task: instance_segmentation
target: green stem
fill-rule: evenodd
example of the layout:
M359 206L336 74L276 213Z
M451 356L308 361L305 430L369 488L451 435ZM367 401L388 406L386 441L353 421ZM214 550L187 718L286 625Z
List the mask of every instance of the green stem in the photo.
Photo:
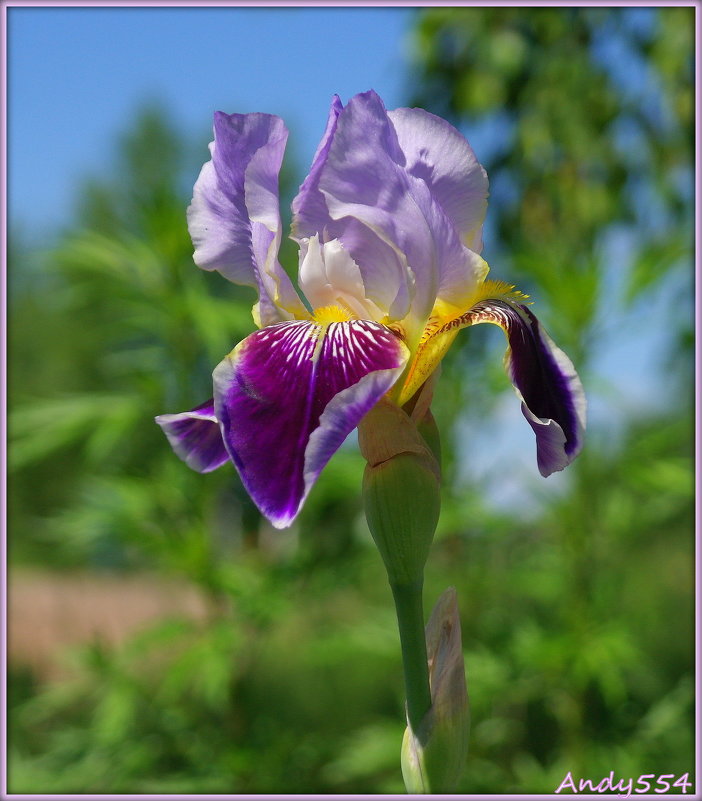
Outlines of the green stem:
M423 580L410 584L391 584L397 614L402 652L407 704L407 712L410 725L416 736L419 732L421 723L431 706L431 702L422 599L422 590Z

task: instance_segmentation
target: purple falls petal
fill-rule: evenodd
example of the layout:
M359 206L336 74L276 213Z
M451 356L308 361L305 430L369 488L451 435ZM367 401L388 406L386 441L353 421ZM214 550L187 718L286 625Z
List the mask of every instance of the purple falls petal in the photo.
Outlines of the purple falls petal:
M536 434L538 469L544 477L564 468L573 461L582 448L586 413L586 401L581 382L569 358L556 346L528 307L523 304L496 299L479 302L466 316L469 325L487 321L500 325L507 335L509 347L505 357L506 369L522 401L522 412Z
M364 415L393 385L403 370L408 355L404 344L384 326L374 322L354 320L325 324L303 321L282 323L262 329L247 337L214 371L215 410L229 455L239 471L243 484L264 515L278 528L290 526L323 467Z
M155 421L163 430L176 454L191 468L202 473L211 472L229 460L229 456L224 445L218 422L214 412L214 401L211 399L192 410L177 414L166 414L155 417Z
M195 185L192 202L188 209L188 225L195 249L194 258L197 265L206 270L216 270L235 283L250 286L258 291L260 301L254 314L262 325L288 318L303 308L288 278L277 259L281 233L278 193L278 177L286 144L288 132L280 118L262 113L228 115L218 111L214 118L215 141L210 144L212 158L203 167Z

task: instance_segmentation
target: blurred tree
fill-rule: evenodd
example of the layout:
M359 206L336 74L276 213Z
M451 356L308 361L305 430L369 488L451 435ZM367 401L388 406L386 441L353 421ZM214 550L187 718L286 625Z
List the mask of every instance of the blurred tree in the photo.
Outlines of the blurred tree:
M549 322L554 334L579 365L588 354L585 346L601 321L596 314L603 295L623 286L625 299L633 300L683 261L688 270L692 239L693 9L498 8L433 9L422 14L415 38L416 62L412 102L453 121L484 146L478 154L490 177L491 197L487 258L512 265L516 279L538 286L539 298L549 301L554 312ZM604 245L616 227L635 232L625 264L602 265Z
M581 776L638 775L643 769L682 773L692 768L692 607L693 455L692 451L693 53L693 9L513 8L434 8L422 12L416 29L411 102L449 119L467 134L490 177L491 198L485 236L487 260L534 296L539 316L575 362L590 394L606 401L609 426L591 425L584 454L569 470L567 489L560 495L530 486L545 502L536 520L519 511L477 515L476 485L466 487L460 468L471 437L445 439L449 477L434 582L438 594L452 565L463 564L465 573L452 579L467 589L464 638L474 713L473 755L464 791L553 792L569 769ZM508 385L484 351L493 343L476 331L447 357L436 407L442 430L481 431L488 410ZM637 325L656 326L666 360L647 353L644 368L658 375L659 397L630 417L621 393L610 390L597 372L603 358L633 319ZM620 372L637 380L631 365L621 364ZM500 505L499 478L489 492Z

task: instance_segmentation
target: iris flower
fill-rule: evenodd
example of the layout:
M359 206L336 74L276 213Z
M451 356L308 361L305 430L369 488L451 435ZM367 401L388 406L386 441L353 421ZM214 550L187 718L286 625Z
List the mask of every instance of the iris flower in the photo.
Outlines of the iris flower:
M259 292L252 314L259 329L240 342L213 371L213 398L189 411L156 417L178 456L196 471L209 472L232 460L252 500L277 529L291 525L323 468L368 411L382 398L404 406L433 374L460 329L484 322L500 325L507 337L506 369L521 400L521 411L535 433L538 469L544 477L567 466L581 449L585 411L583 390L570 360L550 339L519 292L507 284L487 279L488 265L480 256L488 190L487 176L466 139L449 123L423 110L403 108L388 112L376 92L371 91L354 96L345 106L334 96L325 131L308 174L293 202L292 238L299 244L299 295L278 261L281 230L277 181L288 133L280 117L264 114L215 114L211 156L198 177L187 216L196 265Z

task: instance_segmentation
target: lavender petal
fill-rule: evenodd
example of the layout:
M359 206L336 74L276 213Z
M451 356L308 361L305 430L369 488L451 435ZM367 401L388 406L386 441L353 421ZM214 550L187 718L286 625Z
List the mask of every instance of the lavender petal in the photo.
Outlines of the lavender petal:
M467 141L456 128L446 121L422 109L401 108L388 113L406 160L405 168L412 175L424 181L469 248L479 254L482 249L482 225L487 210L488 182L487 174Z
M461 181L438 180L436 185L429 179L427 163L418 161L417 137L409 137L408 130L416 121L413 116L400 115L402 135L411 149L409 156L403 150L396 130L380 98L373 91L355 96L337 115L333 134L325 146L325 157L315 177L314 188L324 197L329 218L320 213L319 194L314 194L317 232L326 240L330 235L329 227L335 222L341 225L346 218L354 218L406 262L383 278L389 285L384 291L385 295L397 296L404 282L412 287L411 318L426 321L438 297L465 308L473 291L486 272L484 262L461 242L461 231L441 203L443 199L462 221L467 217L463 208L453 201L454 185ZM373 269L373 263L362 260L341 233L340 240L358 263L362 273ZM427 127L422 116L422 127L418 135L426 134L428 153L436 152L433 129ZM466 179L465 190L473 193L472 183ZM298 206L298 213L305 209L304 197ZM446 147L440 143L439 151Z
M298 193L292 203L293 219L292 224L293 238L297 240L310 237L323 231L326 225L331 221L325 200L319 190L319 178L327 158L336 129L338 117L344 107L338 96L333 96L325 132L315 153L309 173L301 185Z
M278 176L289 132L278 117L260 113L227 115L218 111L214 118L215 139L210 146L212 157L203 167L195 185L193 199L188 211L188 225L195 249L194 260L203 269L216 270L235 283L253 287L259 292L259 302L254 313L258 323L263 325L289 318L304 308L277 259L281 235L281 225L278 196Z

